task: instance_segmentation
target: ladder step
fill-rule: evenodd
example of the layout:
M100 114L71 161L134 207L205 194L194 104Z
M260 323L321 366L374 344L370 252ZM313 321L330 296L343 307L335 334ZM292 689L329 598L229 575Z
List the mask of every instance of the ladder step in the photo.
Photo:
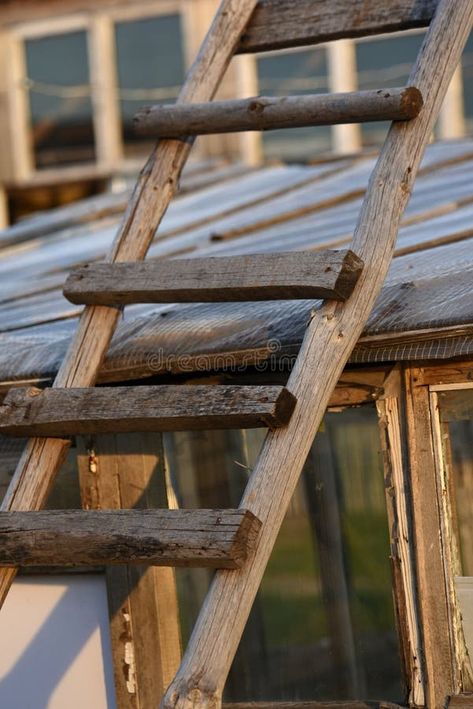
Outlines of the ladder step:
M180 259L127 263L98 263L78 268L69 275L64 287L64 296L74 304L121 305L136 303L173 302L207 302L318 298L340 300L346 300L352 292L362 270L363 262L350 250L327 250L314 252L295 252L195 259Z
M70 566L147 563L162 566L193 566L235 569L241 567L255 542L261 523L250 511L240 510L108 510L104 511L52 510L37 512L0 512L0 566L6 567L55 565Z
M409 120L417 116L423 104L422 94L414 86L333 94L321 94L278 97L258 97L246 99L218 101L208 103L159 105L144 107L134 116L134 126L138 134L160 138L177 138L185 136L245 131L255 131L312 126L391 120Z
M263 0L258 3L242 37L237 51L241 53L250 52L262 52L279 49L323 43L344 38L354 38L392 32L427 26L433 17L439 0L405 0L393 2L389 0L363 0L363 4L341 0L286 0Z
M280 386L188 385L161 385L152 386L81 388L14 388L9 391L0 410L0 433L15 436L36 436L61 437L73 435L116 432L172 431L266 427L277 428L287 424L292 414L296 401L295 397L285 388Z

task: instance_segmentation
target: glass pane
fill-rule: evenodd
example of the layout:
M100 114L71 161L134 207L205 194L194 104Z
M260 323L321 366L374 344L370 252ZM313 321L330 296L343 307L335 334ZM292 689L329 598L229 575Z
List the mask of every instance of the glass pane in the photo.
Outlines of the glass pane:
M73 443L70 448L65 461L58 474L47 504L47 509L79 509L81 506L75 445ZM0 436L0 502L4 497L6 492L27 441L27 439L19 439Z
M84 30L65 34L26 40L25 44L28 88L32 126L32 135L36 167L43 168L91 161L95 160L95 153L89 69L87 49L87 37Z
M117 23L115 32L116 36L117 62L120 101L126 156L141 155L149 150L154 141L134 135L133 117L137 110L144 105L174 102L184 78L185 70L180 19L178 15L142 18L138 20Z
M414 63L423 40L424 33L393 37L377 38L357 43L356 48L359 88L361 90L397 87L406 85L409 74ZM363 143L369 146L380 146L384 141L390 122L385 122L362 123Z
M464 50L462 61L464 92L464 106L466 122L467 135L473 135L473 51L473 37L471 34Z
M313 49L281 54L268 57L262 56L257 58L257 67L259 86L259 93L263 95L278 96L328 92L327 71L325 50L317 48ZM293 160L307 160L308 156L313 156L318 153L329 151L331 147L331 134L329 125L320 127L309 127L287 130L267 131L262 134L264 154L266 158Z
M449 474L449 481L453 491L451 498L454 519L460 551L462 576L473 576L473 389L438 392L439 411L442 433L444 463Z
M225 689L226 701L380 698L398 700L402 697L398 651L393 614L388 532L383 475L380 460L378 422L374 407L370 406L326 415L285 518ZM264 430L226 432L218 431L165 434L165 447L167 462L178 505L184 507L237 507L264 438ZM177 574L184 642L188 639L210 581L209 570L178 569Z

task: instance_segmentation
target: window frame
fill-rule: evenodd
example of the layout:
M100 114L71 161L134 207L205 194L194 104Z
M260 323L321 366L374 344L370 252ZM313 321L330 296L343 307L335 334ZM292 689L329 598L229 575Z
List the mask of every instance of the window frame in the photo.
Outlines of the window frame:
M417 592L426 680L426 706L443 706L449 697L471 690L471 670L466 652L454 582L454 558L452 545L450 504L443 465L440 461L441 445L437 395L440 390L467 388L472 387L472 363L465 361L422 366L415 363L407 365L404 369L405 398L408 440L408 458L413 524L413 547L415 551Z
M115 23L137 20L141 18L165 16L172 14L179 15L184 33L189 26L190 4L184 0L161 0L158 5L154 2L139 2L133 5L104 8L103 10L78 12L58 17L18 23L9 27L5 34L7 45L9 71L6 77L8 123L11 142L11 173L6 181L22 187L46 184L64 180L77 180L107 177L119 172L135 172L142 166L142 159L125 158L118 89L115 35ZM27 78L25 44L26 40L66 34L83 30L86 34L94 133L95 160L85 164L38 169L35 165L34 152L31 137L31 116L27 91L25 84ZM190 63L185 45L183 51L185 63Z

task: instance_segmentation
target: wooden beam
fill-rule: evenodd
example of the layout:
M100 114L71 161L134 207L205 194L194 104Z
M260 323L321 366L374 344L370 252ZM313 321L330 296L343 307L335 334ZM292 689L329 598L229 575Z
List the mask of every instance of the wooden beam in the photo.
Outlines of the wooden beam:
M425 676L419 612L418 590L416 586L416 570L412 510L409 476L405 445L406 433L402 413L402 386L400 370L396 368L391 374L386 384L386 394L376 402L378 414L385 476L386 501L390 534L390 555L393 578L393 596L401 656L410 706L425 706Z
M158 227L177 188L180 175L191 149L192 141L160 141L140 174L121 226L109 255L109 261L143 260ZM178 102L201 102L211 100L229 64L242 33L256 5L256 0L223 0L220 8L178 98ZM76 333L54 383L58 387L78 387L91 386L95 383L120 315L118 310L98 306L86 308L81 317ZM1 510L21 509L26 510L40 509L45 503L50 489L66 453L69 442L56 439L33 439L28 442L2 503ZM0 607L16 574L15 570L0 570Z
M343 39L328 44L326 50L328 70L328 80L329 90L334 93L358 91L358 79L356 49L355 41L348 39ZM332 148L336 154L352 154L359 151L362 147L362 133L360 124L351 124L347 125L335 125L331 128Z
M117 709L145 709L158 706L167 687L179 665L181 654L180 624L175 572L174 568L132 564L127 566L107 566L105 572L107 585L111 640ZM76 439L82 505L87 509L131 509L168 508L168 493L162 437L157 434L140 434L119 435L110 434Z
M261 0L239 45L239 52L259 52L296 46L311 45L344 38L350 38L392 32L426 26L430 23L439 0L398 0L394 3L389 0L365 0L361 3L342 0L297 0Z
M263 524L255 549L242 569L236 572L224 571L217 572L187 648L180 669L163 700L163 709L188 709L198 703L201 709L219 706L226 677L280 528L313 440L323 417L331 393L363 329L383 284L393 254L401 218L411 193L415 177L444 95L470 32L473 19L473 3L469 0L440 0L439 6L409 79L409 84L419 87L425 102L424 109L414 121L393 123L371 177L354 235L353 249L364 261L363 271L351 297L343 304L327 303L313 313L295 366L288 381L288 388L297 397L297 406L287 428L268 433L242 500L242 507L252 510ZM275 21L284 28L284 18L275 13ZM389 3L385 7L390 13L394 7ZM301 3L290 3L298 11ZM349 6L359 10L361 6L357 3Z
M0 512L0 564L4 566L46 565L75 566L132 563L165 566L186 566L220 568L239 568L245 561L248 551L253 545L261 524L252 513L242 510L159 510L108 510L94 511L72 510L52 510L36 512Z
M223 703L223 709L403 709L400 705L392 703L388 701L365 701L349 700L347 701L305 701L283 702L272 701L249 702L227 703Z
M444 556L441 539L441 520L438 496L430 415L428 387L423 385L421 369L413 368L406 371L406 409L408 429L410 481L413 508L414 530L413 547L415 551L420 615L426 674L426 704L433 709L444 707L447 696L455 692L453 670L455 661L449 625L450 611L444 572Z
M275 97L259 97L204 103L185 106L173 105L156 105L143 108L134 116L134 127L139 134L161 138L177 138L189 135L200 135L241 131L256 131L313 126L392 120L409 120L418 115L423 103L422 95L414 86L401 88L370 90L341 93L321 94Z
M22 436L30 435L64 437L69 435L120 432L170 431L267 427L276 428L286 424L290 418L295 405L295 398L282 386L208 386L160 385L156 386L114 387L61 389L15 388L10 391L0 408L0 432L7 435Z
M118 87L115 33L115 24L110 16L105 13L95 12L91 16L88 37L88 47L91 82L95 139L97 157L97 161L104 170L117 170L123 157L123 145L120 103Z
M473 693L467 693L465 694L461 694L450 697L447 705L449 709L454 709L458 708L467 709L471 709L473 706Z
M459 64L450 84L439 115L438 126L438 138L441 140L450 140L464 138L467 134L464 104L464 92L462 66Z
M362 270L362 261L351 251L328 251L296 252L196 259L175 259L142 263L94 264L76 269L69 276L64 287L64 296L75 304L116 305L147 302L207 302L326 298L337 300L344 300L349 297Z

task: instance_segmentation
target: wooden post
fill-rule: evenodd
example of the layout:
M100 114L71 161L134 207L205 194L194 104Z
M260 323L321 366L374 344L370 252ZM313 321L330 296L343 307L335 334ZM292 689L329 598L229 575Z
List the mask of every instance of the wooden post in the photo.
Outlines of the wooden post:
M10 223L9 215L8 194L6 188L0 184L0 229L4 229L8 227Z
M192 146L191 141L160 141L141 173L109 256L110 261L142 260L145 256L163 216L177 188L179 178ZM211 100L230 61L240 37L251 16L257 0L223 0L210 31L181 91L178 102L198 102ZM74 337L54 383L55 387L74 387L93 386L120 316L120 310L101 306L92 306L84 309ZM30 439L21 458L1 507L2 511L39 509L43 506L69 446L68 440L38 438ZM0 569L0 606L4 601L15 575L15 569Z
M167 567L134 566L116 567L106 567L117 709L146 709L157 706L180 661L180 627L174 570ZM78 462L83 506L87 509L150 508L168 507L162 438L159 434L128 434L120 436L107 434L88 439L78 439Z
M255 56L247 54L235 57L233 61L234 66L235 82L236 90L234 96L236 98L244 98L258 95L259 91L258 83L257 62ZM253 132L247 132L234 137L238 140L240 155L236 158L250 167L257 167L263 162L263 151L262 138L261 134Z
M418 591L416 587L416 573L412 511L412 504L405 447L403 443L406 433L403 426L402 405L402 387L400 371L396 368L388 377L384 396L376 402L379 420L385 477L385 486L391 550L391 560L393 579L393 596L401 655L409 696L409 703L415 706L425 706L425 678L423 653L420 624Z
M13 35L7 35L6 39L8 47L8 60L9 64L8 81L9 131L11 143L11 163L15 182L21 182L30 178L34 170L34 159L30 118L30 113L27 88L25 84L26 76L26 61L23 40Z
M356 91L358 87L356 52L356 46L353 40L344 39L327 44L327 48L329 89L334 93ZM361 126L356 124L348 125L334 125L332 129L332 140L334 153L347 154L355 152L362 147L362 141Z
M464 109L462 68L460 63L453 76L447 92L439 115L438 128L438 137L441 139L456 139L465 137L466 133L466 129Z
M454 655L449 627L449 600L446 588L444 572L444 557L441 540L441 522L437 487L430 415L428 387L423 384L421 369L413 368L406 371L406 406L409 447L409 459L414 525L413 547L416 553L418 590L426 675L426 698L428 709L442 709L448 696L459 691L455 686L453 673Z
M120 162L123 158L123 148L120 107L119 103L114 26L112 19L105 14L92 14L89 35L89 58L92 93L96 154L99 167L107 171L119 168Z

